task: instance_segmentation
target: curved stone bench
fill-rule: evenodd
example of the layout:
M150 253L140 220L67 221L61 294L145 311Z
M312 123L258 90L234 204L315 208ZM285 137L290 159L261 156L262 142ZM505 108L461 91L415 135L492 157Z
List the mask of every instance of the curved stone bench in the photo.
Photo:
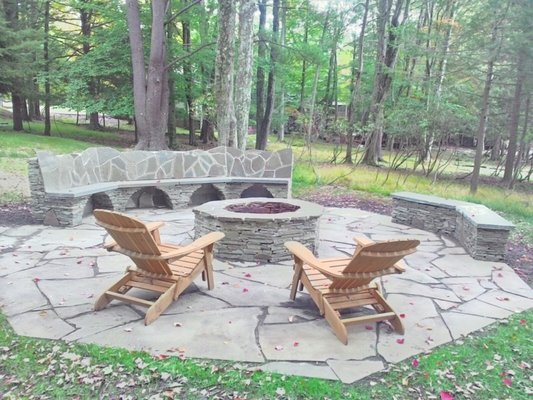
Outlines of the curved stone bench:
M273 152L251 150L243 151L233 148L219 147L208 150L195 150L182 152L170 151L130 151L122 152L106 147L88 148L80 154L57 155L46 151L37 151L37 157L29 160L29 178L32 200L32 214L37 221L52 225L79 225L84 215L88 215L95 207L123 211L128 208L145 207L167 207L171 209L199 205L208 201L250 197L291 197L292 153L290 149Z
M398 192L391 195L393 202L392 221L398 223L438 233L446 234L455 238L473 258L481 260L500 261L504 259L508 237L514 225L485 206L461 201L446 199L434 196L407 192Z

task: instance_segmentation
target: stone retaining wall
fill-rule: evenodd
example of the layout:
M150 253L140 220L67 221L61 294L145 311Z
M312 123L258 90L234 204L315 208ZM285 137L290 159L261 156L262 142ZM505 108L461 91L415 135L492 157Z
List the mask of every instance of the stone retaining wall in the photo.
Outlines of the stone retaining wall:
M134 207L165 206L171 208L181 208L202 203L206 201L256 196L275 197L291 197L292 153L290 149L274 152L252 150L244 151L233 148L219 147L208 150L194 150L185 152L165 151L154 152L142 151L121 152L111 148L99 147L88 149L79 154L56 155L46 151L37 151L37 157L28 161L29 180L32 198L32 214L37 221L53 225L78 225L84 215L90 213L95 206L120 211Z
M407 192L392 193L393 203L392 221L399 223L438 233L449 235L457 239L473 258L481 260L494 261L502 261L505 256L507 240L514 225L489 209L482 205Z

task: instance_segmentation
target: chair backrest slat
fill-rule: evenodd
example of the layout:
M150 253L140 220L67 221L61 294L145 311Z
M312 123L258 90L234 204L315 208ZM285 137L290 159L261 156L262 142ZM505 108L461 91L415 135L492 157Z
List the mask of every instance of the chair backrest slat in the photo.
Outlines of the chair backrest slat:
M342 273L348 275L344 278L334 279L328 288L337 290L354 288L367 285L376 277L397 272L392 266L407 255L415 252L416 248L420 243L418 240L408 239L406 240L393 240L373 243L359 247L354 254L353 258L344 269ZM355 274L361 274L361 277L354 277Z
M127 215L107 210L99 210L94 210L94 214L98 224L104 227L115 241L121 248L130 252L151 256L160 256L161 252L154 238L144 223L137 219ZM170 275L171 271L166 260L150 260L129 255L137 267L153 274Z

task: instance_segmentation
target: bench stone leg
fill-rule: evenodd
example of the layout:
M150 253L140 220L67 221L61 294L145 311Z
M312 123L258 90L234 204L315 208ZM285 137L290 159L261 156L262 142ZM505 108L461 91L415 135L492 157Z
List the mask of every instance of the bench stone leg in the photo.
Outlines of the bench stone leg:
M84 215L84 211L91 196L84 196L77 198L51 198L47 199L44 205L43 210L44 217L43 220L43 225L62 226L75 226L81 224Z

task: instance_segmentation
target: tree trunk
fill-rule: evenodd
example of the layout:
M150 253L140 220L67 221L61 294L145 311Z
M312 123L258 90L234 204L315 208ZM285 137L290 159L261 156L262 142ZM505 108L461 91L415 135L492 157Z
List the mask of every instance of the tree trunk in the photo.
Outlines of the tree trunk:
M280 0L273 0L273 15L272 36L270 50L270 66L268 78L266 103L264 115L256 137L256 149L265 151L268 140L268 136L270 132L274 105L275 93L276 66L278 49L277 44L279 28L279 4Z
M313 82L309 112L308 124L305 138L307 145L313 141L312 135L314 115L314 111L316 99L318 80L320 74L321 66L319 62L316 66ZM328 10L324 23L320 41L320 47L322 47L324 43L325 37L329 24L330 10Z
M189 145L196 146L196 140L194 119L193 96L193 88L192 81L193 81L191 69L191 63L188 58L184 60L183 67L183 73L185 81L185 89L187 108L188 121L187 124L189 132ZM190 52L191 37L190 24L186 21L182 21L183 49L184 47L185 52Z
M166 64L165 34L164 25L168 0L152 0L152 7L151 42L148 69L145 72L144 59L144 53L140 20L139 5L137 0L127 0L128 14L128 26L132 59L135 117L139 138L136 148L142 150L160 150L168 148L166 142L165 135L168 125L169 91Z
M241 0L239 15L239 37L238 68L236 72L235 87L235 107L236 127L238 147L242 150L246 150L248 131L251 98L252 77L253 67L253 20L255 9L255 4L254 0Z
M360 92L363 68L364 68L364 37L368 18L369 4L370 0L366 0L362 23L357 48L357 66L354 66L354 70L352 82L351 95L348 111L348 115L347 146L345 162L349 164L353 164L353 135L355 130L356 114L356 110L360 97ZM355 45L354 47L354 56L355 54Z
M398 49L396 41L399 23L399 16L401 11L403 0L397 0L395 10L392 16L388 33L388 38L385 36L387 24L391 11L393 0L379 0L378 5L378 11L377 26L378 38L376 75L374 83L374 88L372 98L372 104L370 108L370 116L374 123L374 127L366 144L363 162L369 165L377 165L380 158L381 145L383 133L384 113L384 102L389 92L392 81L392 77Z
M305 87L307 68L307 62L304 56L302 63L302 69L300 85L300 98L299 105L298 109L300 113L303 113L305 109L304 105L305 93ZM307 45L308 41L308 32L309 28L308 23L307 12L305 17L304 36L304 45Z
M217 126L220 145L227 146L237 145L232 140L235 134L235 117L233 105L234 54L236 9L234 0L219 0L219 25L215 71L215 93L217 113Z
M489 58L487 65L487 71L485 77L485 82L482 100L480 117L477 135L476 153L475 154L474 166L470 183L470 193L474 195L477 191L480 172L485 143L485 137L487 125L487 121L489 112L489 104L490 94L492 86L494 65L498 54L496 50ZM497 43L498 24L495 24L492 31L490 48L495 48Z
M280 87L279 112L279 117L280 125L278 131L278 136L277 138L279 142L283 141L285 137L285 80L282 80ZM286 18L286 11L287 7L286 0L281 0L281 21L280 44L281 46L285 46L286 40L286 33L287 29Z
M146 115L146 74L144 60L144 55L143 42L141 28L139 5L137 0L126 0L127 8L127 16L129 37L131 52L133 75L134 108L135 116L135 121L136 131L138 139L136 149L147 149L149 146L149 133Z
M13 131L23 131L23 104L24 100L17 92L13 91L11 94L12 106L12 111Z
M258 52L257 57L258 63L256 73L256 133L257 135L263 123L264 113L264 104L265 92L264 94L265 72L263 66L265 62L266 52L265 29L266 19L266 0L259 0L258 4L259 12L258 44Z
M529 94L526 99L525 108L525 114L524 118L522 131L520 139L520 146L516 160L514 171L515 171L514 176L515 181L517 178L523 162L527 161L528 151L529 153L529 147L526 139L528 128L530 107L531 105L531 94Z
M50 6L51 0L46 0L44 4L44 41L43 45L44 75L44 136L51 136L50 100L51 96L50 75L49 39L50 39L49 31L50 21Z
M91 51L90 41L92 30L92 11L87 11L86 6L89 0L82 0L80 3L80 16L82 39L82 46L83 54L86 55ZM89 118L89 129L97 130L102 128L100 127L98 112L91 111ZM92 99L95 99L97 95L97 83L94 77L89 77L87 84L88 92Z
M514 95L511 112L509 123L509 143L507 151L504 174L502 182L507 184L511 188L513 184L514 170L514 164L517 148L517 135L520 113L522 91L526 75L525 69L526 59L524 52L520 51L518 56L517 75Z

